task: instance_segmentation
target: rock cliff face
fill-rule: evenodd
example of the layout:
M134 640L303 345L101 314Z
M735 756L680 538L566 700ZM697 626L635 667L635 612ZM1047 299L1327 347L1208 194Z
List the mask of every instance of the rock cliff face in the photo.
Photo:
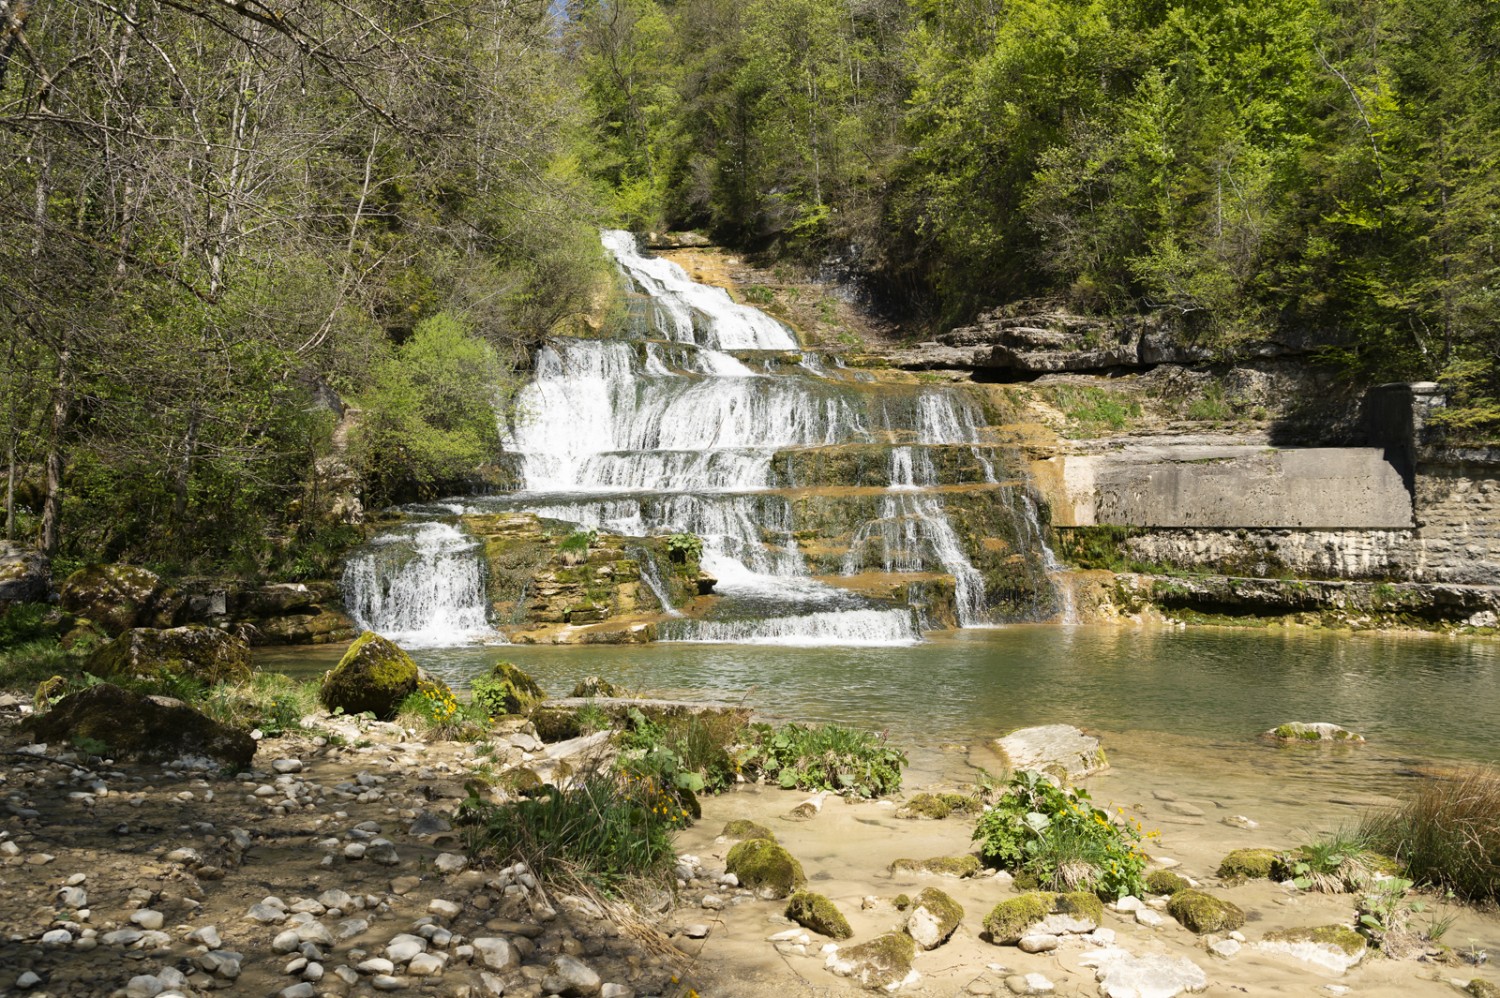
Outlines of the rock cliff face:
M1159 364L1199 364L1215 360L1215 352L1197 341L1191 333L1156 316L1099 317L1078 315L1028 302L982 313L973 324L955 328L907 349L891 352L891 363L907 369L953 368L1002 372L1018 379L1059 372L1100 372L1149 367ZM1290 336L1238 345L1233 353L1240 359L1267 359L1305 354L1307 345Z

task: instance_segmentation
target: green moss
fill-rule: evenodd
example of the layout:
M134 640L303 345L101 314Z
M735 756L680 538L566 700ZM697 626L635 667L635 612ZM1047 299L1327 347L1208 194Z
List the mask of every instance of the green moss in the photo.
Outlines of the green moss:
M768 888L776 897L785 897L806 884L806 878L801 865L789 852L771 840L763 839L751 839L740 842L731 849L726 859L727 871L736 875L741 885L751 889Z
M1169 870L1156 870L1147 875L1144 882L1147 890L1154 894L1163 895L1173 895L1183 890L1189 889L1191 885L1187 879Z
M1465 989L1474 998L1500 998L1500 987L1484 979L1476 978L1470 981Z
M1244 912L1232 903L1199 890L1189 889L1174 894L1168 903L1167 911L1189 930L1197 934L1229 931L1243 927L1245 920Z
M851 938L853 932L846 918L827 897L813 892L799 891L789 897L785 915L800 925L822 935L837 939Z
M484 707L491 715L506 714L521 714L529 712L545 699L545 694L531 677L512 663L502 660L495 663L488 674L473 680L472 687L474 702Z
M977 813L983 808L978 798L956 793L920 793L915 795L898 809L896 813L897 818L941 820L955 813L970 815Z
M962 878L968 878L977 875L983 867L978 857L970 854L960 856L938 857L920 860L912 859L898 859L889 866L890 872L906 871L931 873Z
M600 697L612 698L621 696L621 692L617 686L597 676L588 676L576 684L571 693L571 697L581 697L585 698Z
M904 911L911 906L913 902L909 895L902 893L896 896L893 900L894 907L899 911Z
M755 839L763 839L773 842L777 842L777 837L771 830L756 822L746 819L735 819L726 823L720 834L725 838L742 840Z
M385 638L367 631L354 641L336 667L325 675L319 690L320 701L330 710L351 714L370 712L380 719L389 720L395 716L402 702L418 688L418 668L411 658L400 648Z
M965 914L963 907L943 891L930 887L923 890L917 897L913 906L913 918L923 911L931 916L937 930L937 938L930 946L935 946L948 939L963 919ZM907 930L911 935L912 919L908 919ZM931 948L927 942L921 942L922 948Z
M998 945L1014 944L1025 934L1026 930L1050 914L1057 899L1057 895L1049 892L1031 892L1001 902L994 907L983 921L983 928L992 942Z
M839 959L858 968L852 976L860 981L865 987L882 989L902 981L910 971L915 952L915 944L909 935L894 932L885 934L865 943L842 950L838 955Z
M1096 894L1086 891L1064 893L1058 897L1055 904L1055 910L1060 913L1070 915L1076 918L1093 920L1096 924L1102 924L1104 908L1101 900Z
M1351 957L1358 955L1366 948L1367 942L1364 936L1349 927L1341 925L1329 925L1312 928L1298 928L1274 931L1266 934L1264 938L1268 941L1293 943L1308 942L1335 946Z
M1261 879L1269 877L1278 855L1274 850L1261 848L1237 849L1225 856L1218 868L1217 875L1225 880L1241 882L1248 879Z
M221 683L241 683L250 681L252 669L250 648L243 640L212 627L193 625L168 629L132 628L91 653L85 665L86 671L103 678L148 679L190 678L209 686Z
M529 718L540 739L545 742L557 742L577 737L583 733L578 710L544 704L530 711Z

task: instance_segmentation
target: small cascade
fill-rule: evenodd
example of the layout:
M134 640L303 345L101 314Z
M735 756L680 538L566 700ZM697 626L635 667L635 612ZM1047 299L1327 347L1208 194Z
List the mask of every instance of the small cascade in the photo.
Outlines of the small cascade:
M878 560L886 573L934 571L940 570L954 576L959 622L964 627L979 626L987 622L984 576L971 563L942 508L940 500L931 495L897 494L882 498L879 517L863 525L855 534L842 568L844 575L856 575L871 561L872 548L878 551Z
M345 606L361 629L371 630L407 646L442 646L495 637L486 620L483 565L479 543L450 523L437 521L408 524L383 534L347 560L342 582Z
M766 644L800 646L896 646L916 644L922 639L911 611L902 609L864 609L762 619L685 621L662 624L661 639L676 642Z
M641 579L658 601L663 614L673 617L682 617L683 613L673 607L665 585L662 580L655 558L650 551L644 548L635 548L630 552L639 562Z
M1039 512L1036 504L1029 494L1023 494L1024 520L1042 555L1043 566L1059 603L1059 622L1066 625L1078 624L1079 620L1073 587L1065 580L1058 577L1065 570L1046 541L1045 534L1041 526Z

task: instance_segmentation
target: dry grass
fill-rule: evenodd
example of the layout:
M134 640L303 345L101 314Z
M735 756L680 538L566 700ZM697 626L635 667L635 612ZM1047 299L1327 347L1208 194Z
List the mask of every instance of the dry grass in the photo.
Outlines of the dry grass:
M1398 860L1413 881L1441 886L1470 901L1500 901L1500 772L1492 767L1479 767L1428 778L1402 806L1391 812L1370 818L1364 831L1376 847Z

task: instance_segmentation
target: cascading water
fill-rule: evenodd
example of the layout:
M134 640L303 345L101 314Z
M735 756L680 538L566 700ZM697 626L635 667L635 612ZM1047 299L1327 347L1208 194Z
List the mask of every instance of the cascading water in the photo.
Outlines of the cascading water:
M448 522L419 522L385 533L347 561L342 581L346 609L361 628L377 632L407 646L446 645L496 636L487 623L479 544Z
M995 527L971 514L1009 488L998 482L981 412L957 389L877 379L803 350L791 330L762 311L735 303L725 291L695 283L672 261L644 256L629 233L608 231L601 239L633 290L625 331L605 339L554 337L535 350L532 377L501 429L506 463L519 488L510 494L461 500L465 512L526 512L613 534L638 537L686 532L702 539L701 567L718 581L711 619L676 618L658 627L662 640L824 644L900 644L920 640L916 617L897 594L906 581L926 586L936 574L954 578L957 620L968 627L989 621L986 575L970 560L975 550L1019 552L1029 543L1018 526ZM419 599L395 594L438 587L352 562L350 579L371 577L351 587L364 618L426 634L419 612L394 609ZM676 614L650 557L639 557L641 580L670 616ZM481 615L482 588L477 579L450 587L448 596ZM952 522L955 502L971 511L963 538ZM848 549L808 541L813 536L846 536ZM1003 542L985 536L990 529L1010 532Z

